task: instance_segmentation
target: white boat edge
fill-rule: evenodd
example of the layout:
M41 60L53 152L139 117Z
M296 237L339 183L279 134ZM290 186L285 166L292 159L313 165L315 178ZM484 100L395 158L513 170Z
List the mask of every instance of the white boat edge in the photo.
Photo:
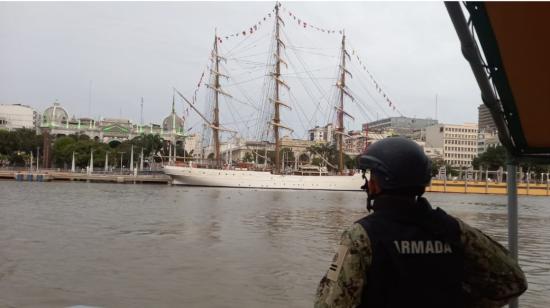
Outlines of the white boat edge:
M292 175L276 175L269 172L241 170L230 170L198 168L179 166L164 166L163 170L172 180L173 185L213 187L250 188L271 189L310 190L351 191L361 191L360 187L364 184L361 173L357 173L353 175L332 175L314 176Z

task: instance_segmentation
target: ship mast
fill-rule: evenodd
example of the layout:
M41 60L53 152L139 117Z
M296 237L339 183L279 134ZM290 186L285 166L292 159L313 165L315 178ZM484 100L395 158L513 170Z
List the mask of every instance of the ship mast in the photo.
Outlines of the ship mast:
M215 34L214 47L213 53L215 66L214 71L215 71L214 76L214 109L213 130L213 135L215 151L215 157L217 168L221 167L221 160L220 147L219 132L218 128L220 123L219 122L219 94L217 90L220 88L219 77L218 73L219 71L219 63L220 59L218 55L218 41L217 34Z
M281 85L289 89L288 85L280 78L281 72L281 63L286 64L281 57L281 48L285 48L285 45L280 38L280 25L285 25L279 15L279 9L280 5L277 1L275 8L275 39L276 43L275 58L275 70L272 74L275 82L274 97L272 100L274 104L274 117L271 124L273 125L275 144L275 161L273 170L275 174L281 173L280 155L281 141L279 128L282 128L293 131L291 129L285 126L281 125L280 116L280 107L281 105L290 109L288 105L284 103L280 100L280 95L279 91Z
M219 68L220 60L225 60L225 58L221 57L218 52L218 40L217 33L215 33L215 37L213 50L212 54L214 67L211 72L214 76L214 85L206 85L214 91L214 101L213 120L210 126L213 131L214 146L214 150L216 165L218 168L221 167L220 137L219 132L221 130L220 126L219 113L219 93L230 97L230 95L223 91L222 91L219 78L220 76L228 78L228 76L221 74Z
M350 72L346 68L346 57L351 58L345 47L345 32L343 32L341 46L341 51L340 78L337 84L338 89L339 87L339 105L340 106L336 107L337 111L337 122L338 126L337 130L338 156L338 173L342 175L344 168L344 148L343 139L345 134L344 121L344 115L345 115L353 119L353 117L349 114L344 111L344 96L349 96L353 101L354 99L346 90L346 75L352 76Z

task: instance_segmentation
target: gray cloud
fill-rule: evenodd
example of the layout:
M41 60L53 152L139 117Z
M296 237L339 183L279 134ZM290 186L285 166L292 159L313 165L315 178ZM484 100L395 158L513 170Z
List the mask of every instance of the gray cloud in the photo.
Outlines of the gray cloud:
M42 111L56 99L73 115L88 116L88 83L92 79L92 117L126 117L139 122L139 99L145 98L144 117L146 122L159 122L171 109L172 85L191 96L202 71L208 63L215 27L222 36L244 30L259 20L273 8L274 3L264 2L103 3L0 3L0 103L25 103ZM477 120L477 106L480 102L479 92L468 65L460 53L459 42L442 3L312 2L289 2L282 5L309 22L327 28L345 28L351 47L357 51L390 97L406 116L433 117L435 94L439 96L439 120L450 123L473 122ZM333 76L332 63L336 67L340 37L311 33L288 21L285 30L294 45L316 47L319 53L327 53L333 57L302 56L310 62L310 69L325 67L318 74ZM377 107L362 89L367 75L353 79L350 84L366 105L370 119L393 113L387 108ZM272 28L272 21L258 33L258 45L250 50L269 51L268 39L260 40L261 35L267 35ZM299 82L289 77L293 93L298 101L309 101L310 97L302 90ZM357 128L368 119L349 102L350 110L357 113L356 122L348 122L349 128ZM297 126L298 136L302 136L300 120L289 115L288 122ZM236 39L221 44L221 50L227 52L237 43ZM262 92L251 87L246 93L257 101ZM304 114L314 114L314 103L304 103ZM320 116L302 125L321 124L327 120ZM318 82L330 93L333 81L328 80ZM242 109L242 117L253 115L253 110ZM190 116L188 123L196 122L195 116ZM227 68L236 68L234 64L228 63ZM236 97L241 93L232 88ZM236 73L237 80L245 80Z

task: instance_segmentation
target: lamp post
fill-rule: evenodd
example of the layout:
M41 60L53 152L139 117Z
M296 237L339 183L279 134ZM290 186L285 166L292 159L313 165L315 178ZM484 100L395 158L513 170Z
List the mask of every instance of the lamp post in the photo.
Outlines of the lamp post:
M110 152L106 151L105 162L104 171L105 173L108 172L108 157L109 153Z
M144 159L143 154L144 156L143 149L144 148L141 148L140 161L140 165L139 167L140 171L143 171L144 165Z
M131 149L130 165L130 171L133 171L134 169L134 153L133 149L134 147L132 144Z
M88 174L92 174L93 172L93 164L94 166L93 157L93 149L90 149L90 154L89 169Z
M71 171L72 172L74 173L76 171L75 168L75 153L73 150L72 156Z
M121 153L120 166L120 171L122 175L123 165L123 154L126 152L121 152L120 155Z
M36 169L37 173L39 169L39 158L40 160L39 153L40 147L37 147L37 156Z
M32 172L33 162L33 153L31 149L30 154L30 162L29 171Z

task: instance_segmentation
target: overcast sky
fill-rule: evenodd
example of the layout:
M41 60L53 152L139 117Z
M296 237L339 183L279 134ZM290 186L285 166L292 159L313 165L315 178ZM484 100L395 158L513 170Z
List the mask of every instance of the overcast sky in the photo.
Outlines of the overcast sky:
M170 112L173 86L191 97L203 70L208 64L215 28L222 37L246 30L259 21L264 23L258 32L247 36L253 44L250 48L269 52L269 34L273 28L273 18L263 22L262 18L272 11L275 2L185 2L151 3L147 2L89 3L13 3L1 2L0 7L0 104L20 103L29 105L41 111L57 99L70 115L85 116L102 117L125 117L139 123L140 116L139 98L144 97L144 122L160 122ZM310 24L329 29L345 29L349 50L353 49L400 111L406 116L435 117L435 96L439 97L438 120L448 123L477 122L477 107L480 103L480 94L470 69L460 52L459 42L443 4L436 2L343 2L283 2L284 8ZM310 28L305 30L284 14L285 25L284 30L291 45L287 52L291 52L293 46L303 48L302 59L311 60L306 69L318 74L320 86L330 92L335 82L329 78L337 65L341 37L337 34L328 35ZM349 128L358 128L365 121L395 114L375 91L366 74L360 72L360 66L354 57L349 64L355 74L349 84L367 112L355 112L356 120L346 122ZM246 53L242 36L222 41L220 49L237 60ZM296 100L305 102L320 98L324 90L309 90L313 95L300 90L301 84L290 75L287 79ZM231 94L244 101L242 91L253 100L261 101L259 87L244 84ZM235 79L227 83L246 79L241 75L253 74L245 69L235 73ZM321 116L307 122L304 126L326 124ZM315 104L304 104L302 113L313 114ZM227 69L238 69L229 56ZM177 111L182 114L183 104L178 99ZM188 126L195 120L195 115L189 115ZM371 98L363 89L370 85ZM91 108L88 102L91 81ZM198 95L198 104L207 95ZM288 120L294 125L298 119Z

